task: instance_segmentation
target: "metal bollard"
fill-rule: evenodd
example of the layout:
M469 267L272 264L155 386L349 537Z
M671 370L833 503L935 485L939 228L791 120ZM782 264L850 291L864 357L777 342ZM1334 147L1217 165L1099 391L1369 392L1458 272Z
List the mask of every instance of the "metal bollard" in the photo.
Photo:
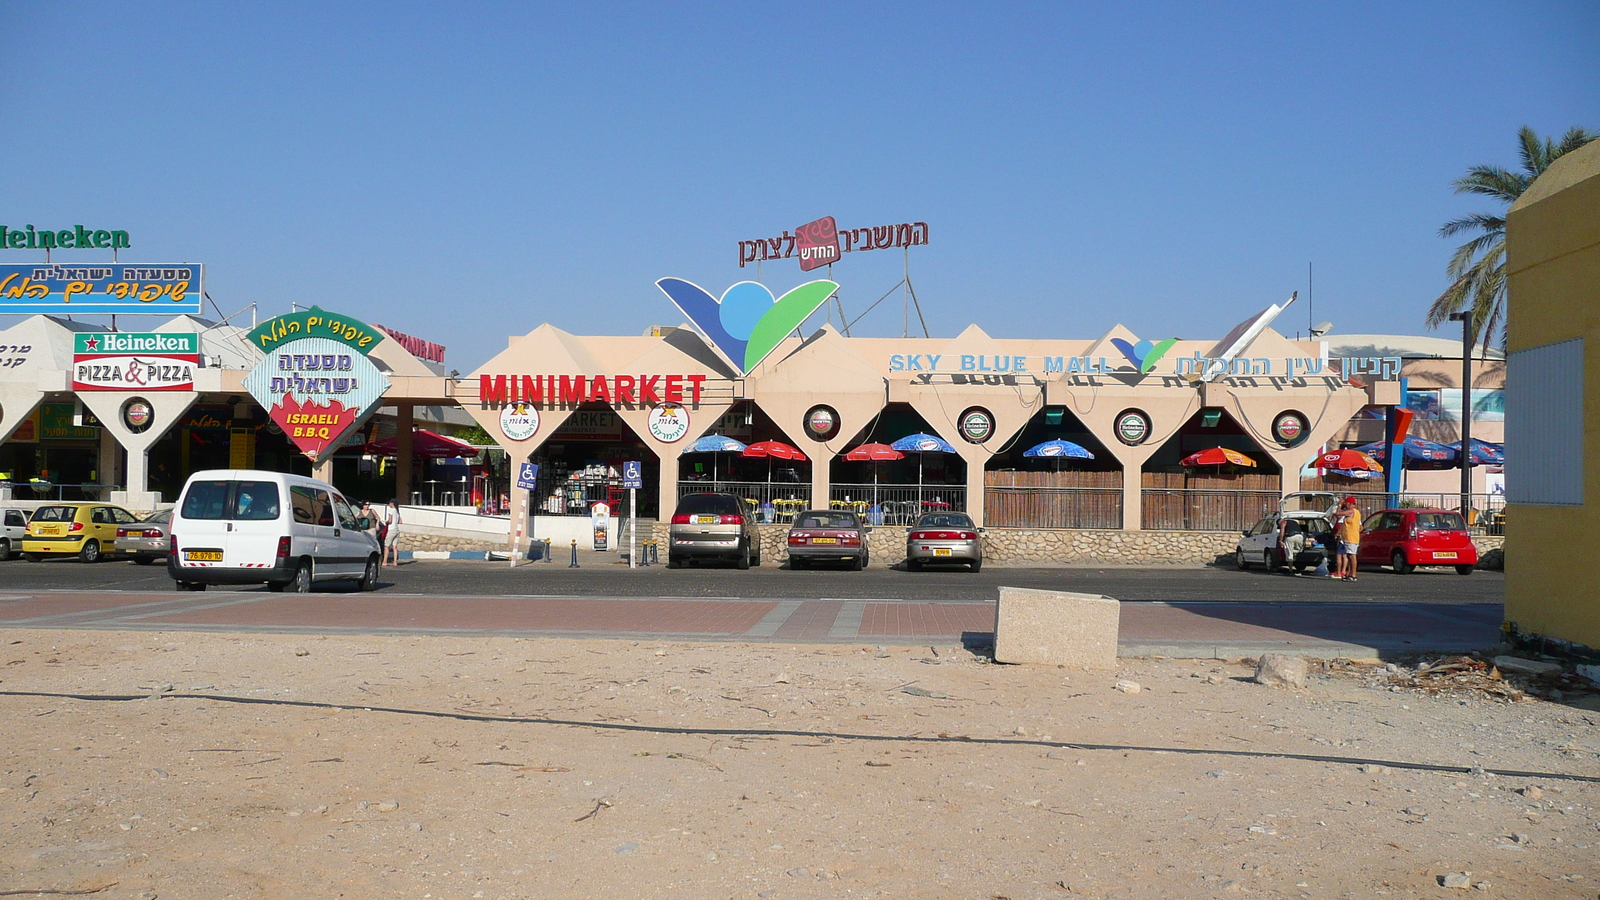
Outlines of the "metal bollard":
M660 560L658 550L658 541L652 540L650 550L652 561L655 565L660 565Z
M553 562L551 553L552 551L552 542L550 538L543 539L543 560L547 565Z
M640 560L639 565L645 567L650 566L650 554L649 550L651 541L647 539L640 542L638 550Z
M577 542L574 538L571 543L571 561L568 567L575 568L579 567L578 557Z

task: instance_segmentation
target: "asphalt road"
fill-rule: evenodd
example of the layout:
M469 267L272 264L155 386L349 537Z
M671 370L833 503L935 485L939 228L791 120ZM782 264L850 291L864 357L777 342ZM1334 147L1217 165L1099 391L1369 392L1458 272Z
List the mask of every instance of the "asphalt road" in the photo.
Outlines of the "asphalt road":
M1463 578L1449 569L1425 570L1401 577L1386 570L1363 571L1356 583L1212 567L1072 567L1032 568L988 566L977 575L963 570L910 572L875 566L864 571L812 570L793 572L770 564L746 571L706 568L671 570L658 566L632 570L596 555L576 570L560 564L531 563L511 570L505 563L474 561L424 561L382 570L378 593L436 595L705 598L738 600L771 599L883 600L993 603L1001 585L1094 593L1126 601L1321 601L1446 604L1503 604L1504 574L1481 570ZM174 586L164 567L113 560L88 566L69 559L36 563L0 561L0 591L172 591ZM266 590L261 587L212 590Z

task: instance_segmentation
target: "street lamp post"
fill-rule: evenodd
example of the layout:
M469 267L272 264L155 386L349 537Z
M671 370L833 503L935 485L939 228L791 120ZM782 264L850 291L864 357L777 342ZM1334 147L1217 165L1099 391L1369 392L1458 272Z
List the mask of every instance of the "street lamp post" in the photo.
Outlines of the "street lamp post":
M1462 370L1461 389L1462 393L1460 434L1461 446L1461 456L1460 507L1463 518L1470 521L1472 485L1471 472L1471 455L1472 371L1471 350L1473 341L1472 326L1472 314L1470 310L1450 314L1449 320L1462 322Z

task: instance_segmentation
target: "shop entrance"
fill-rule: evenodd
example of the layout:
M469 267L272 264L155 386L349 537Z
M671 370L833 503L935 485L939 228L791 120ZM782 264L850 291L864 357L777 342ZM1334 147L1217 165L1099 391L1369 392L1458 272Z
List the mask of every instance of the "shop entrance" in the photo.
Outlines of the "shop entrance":
M581 405L536 451L531 460L538 465L537 488L533 493L533 513L539 516L589 516L593 503L607 502L615 515L627 513L627 490L622 487L622 463L632 460L641 462L644 488L638 491L636 499L639 518L658 518L660 466L656 453L605 403Z

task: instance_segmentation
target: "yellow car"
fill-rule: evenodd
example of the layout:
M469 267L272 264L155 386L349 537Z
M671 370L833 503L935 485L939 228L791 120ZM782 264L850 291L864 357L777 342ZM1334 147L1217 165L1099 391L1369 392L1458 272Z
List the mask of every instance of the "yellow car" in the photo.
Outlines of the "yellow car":
M117 542L118 529L137 524L138 520L132 513L120 507L94 502L68 502L40 506L34 512L27 526L22 542L24 559L35 562L50 556L74 554L83 562L94 563L105 555L119 553Z

